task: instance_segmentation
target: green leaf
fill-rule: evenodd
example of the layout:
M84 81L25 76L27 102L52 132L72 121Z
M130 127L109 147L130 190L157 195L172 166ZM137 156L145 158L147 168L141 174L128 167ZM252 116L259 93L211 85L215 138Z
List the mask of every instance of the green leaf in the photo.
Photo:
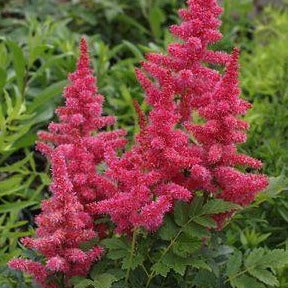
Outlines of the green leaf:
M163 259L163 261L162 259L163 264L172 269L177 273L178 273L183 276L185 273L187 265L185 258L180 257L172 253L167 253Z
M203 260L199 259L192 259L191 264L192 267L200 270L201 269L206 270L212 272L212 270L210 266Z
M29 162L31 157L33 157L33 153L31 153L28 155L23 159L13 164L1 167L0 168L0 172L7 172L14 173L18 171L22 171L24 165L28 162Z
M20 202L21 201L13 203L9 203L1 204L0 207L0 213L5 213L20 210L33 205L37 204L37 202L33 201L24 201Z
M105 273L97 276L93 284L95 288L108 288L112 287L112 284L117 280L115 276L107 273Z
M105 239L101 241L101 245L102 244L107 248L111 250L117 250L121 249L129 251L128 250L130 249L129 245L122 240L118 238L111 238L109 239Z
M270 250L266 250L263 248L259 248L253 250L247 257L244 262L246 268L249 274L254 277L266 284L272 286L278 286L279 283L277 279L271 272L268 268L270 268L273 272L277 268L283 267L288 264L288 252L284 250L280 249Z
M160 234L161 239L168 241L174 238L176 235L179 229L170 216L166 216L168 217L165 217L164 223L162 227L161 227L159 231L159 236Z
M258 194L257 199L257 204L259 204L269 199L274 198L283 191L287 189L288 189L288 182L284 174L281 175L277 177L270 177L269 180L269 186L262 192Z
M164 264L160 262L158 262L154 264L151 268L152 270L156 272L156 274L158 274L164 277L166 277L169 272L171 268Z
M204 198L202 197L200 197L196 196L193 200L191 204L190 205L188 213L189 213L189 216L194 217L192 216L200 215L200 214L202 211L202 207L204 202Z
M133 270L142 264L144 261L145 260L143 255L139 254L137 254L133 256L133 260L131 264L130 261L130 257L125 257L122 262L122 269L127 270L125 269L129 269L129 267ZM127 254L127 252L125 256L129 256Z
M194 238L190 238L188 237L184 234L182 234L178 239L176 243L173 246L173 252L179 256L183 257L187 257L188 255L193 253L200 249L202 245L202 241L200 239Z
M233 255L231 256L230 257L227 263L226 275L229 277L229 276L233 276L234 274L238 273L241 268L242 262L242 253L239 251L235 251Z
M250 253L246 259L245 259L244 263L246 268L249 269L250 267L254 267L256 265L261 262L262 257L264 256L265 250L264 248L258 248L256 249L255 249L251 252Z
M143 53L137 48L137 46L130 42L126 40L123 40L123 42L135 56L138 59L136 60L140 60L144 59Z
M193 221L203 226L210 228L216 228L217 226L216 222L210 217L208 216L199 216L195 218L194 217Z
M210 233L206 227L202 227L204 226L192 222L188 224L183 228L183 233L184 233L191 237L196 237L202 239L204 237L209 237L210 235Z
M11 98L6 90L4 90L4 96L7 109L6 108L7 112L7 115L11 115L13 111L13 107Z
M24 86L24 81L26 66L25 58L22 50L18 45L18 44L12 41L10 41L9 40L8 45L12 53L12 59L16 75L17 82L19 89L19 91L23 92Z
M275 276L269 271L265 269L261 269L257 268L259 269L249 269L248 271L250 275L256 278L260 281L270 286L279 286L279 282Z
M37 137L35 131L34 131L29 128L31 130L29 131L27 132L13 143L13 150L19 150L19 149L28 147L34 144ZM28 127L30 126L26 126Z
M279 207L278 209L277 209L280 214L284 220L288 223L288 211L284 208Z
M16 187L14 186L19 186L23 179L23 176L21 175L15 175L13 176L12 176L3 180L1 180L0 185L0 195L6 191L4 190L7 190Z
M255 279L251 277L246 275L243 275L237 278L233 279L233 281L231 281L232 287L239 288L265 288L265 285L259 282Z
M35 111L40 107L53 98L56 97L61 94L63 90L67 83L67 82L68 81L64 80L51 85L35 97L33 101L28 107L27 111L30 113Z
M116 260L121 259L127 257L128 254L127 250L119 249L113 249L111 250L107 253L107 257L112 260Z
M156 5L150 10L149 17L149 21L152 32L155 38L156 37L158 39L161 37L162 33L161 25L165 20L165 16L161 9L157 6Z
M263 267L274 268L281 268L288 264L288 251L286 251L283 249L272 249L274 250L267 251L265 256L261 258L261 264Z
M2 90L4 87L6 83L7 75L6 71L0 67L0 95L1 95L3 91Z
M220 287L215 283L217 283L217 279L214 273L210 272L206 270L200 270L196 275L193 280L193 282L192 282L194 286L190 286L192 287L207 288L213 288Z
M215 214L227 212L233 210L239 209L242 208L238 205L234 203L228 202L221 199L215 199L208 201L203 207L201 213L204 214Z
M110 259L115 260L129 258L128 256L130 252L129 251L130 248L129 245L122 240L118 238L112 238L108 239L105 239L101 241L101 245L102 244L110 251L107 253L107 257Z
M177 225L182 226L187 223L188 219L188 205L186 203L179 201L178 201L175 206L174 211L174 218Z
M91 287L97 287L95 286L93 281L88 279L84 279L78 282L76 280L76 282L73 287L76 288L85 288L89 287L93 286Z

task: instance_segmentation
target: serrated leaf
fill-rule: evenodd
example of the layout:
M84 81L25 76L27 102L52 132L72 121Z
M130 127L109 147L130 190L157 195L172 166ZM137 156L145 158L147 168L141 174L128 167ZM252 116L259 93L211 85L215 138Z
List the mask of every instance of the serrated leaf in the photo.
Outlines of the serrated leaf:
M154 264L151 268L152 270L156 272L156 274L158 274L164 277L166 277L169 272L171 268L164 264L160 262L158 262Z
M101 241L101 245L102 244L107 248L111 250L117 250L121 249L129 251L128 250L131 248L125 242L118 238L112 238L108 239L105 239Z
M163 259L162 261L164 265L166 265L172 269L177 273L178 273L183 276L184 275L186 270L187 264L185 261L185 258L180 257L172 253L167 253Z
M120 269L108 269L107 272L108 273L113 275L116 279L116 281L118 281L125 278L126 273L124 273L126 272Z
M269 285L270 286L278 286L279 284L279 282L275 276L269 271L265 269L248 269L249 274L265 284Z
M272 249L274 250L267 251L264 257L262 257L261 261L261 265L262 267L273 268L280 268L286 266L284 265L288 265L288 251L286 251L283 249Z
M189 208L188 212L189 216L194 217L192 216L200 215L204 201L204 198L202 197L195 197L189 207Z
M121 249L114 249L110 250L107 254L107 258L112 260L116 260L121 259L127 257L127 252L128 254L127 250Z
M239 288L265 288L265 285L253 278L247 275L243 275L239 277L234 279L231 282L232 287Z
M111 288L113 283L118 280L116 278L114 275L106 273L105 273L97 276L93 283L93 286L96 288Z
M183 233L191 237L196 237L202 239L204 237L209 237L210 235L210 233L206 227L202 227L204 226L192 222L184 226Z
M179 230L179 229L170 216L166 216L168 217L165 217L164 223L160 229L159 230L159 235L162 240L164 240L168 241L174 238L177 233Z
M182 226L187 223L188 219L188 205L185 203L180 201L176 203L174 210L174 218L177 225Z
M215 283L217 283L217 279L214 274L214 273L204 270L200 270L196 275L193 280L192 284L196 287L207 288L214 288L218 286L215 286Z
M244 263L246 268L253 267L259 263L260 263L263 256L265 252L265 249L263 248L257 248L252 251L245 260Z
M69 280L69 284L75 285L78 284L84 280L85 280L85 277L79 276L75 276L73 277Z
M204 226L205 227L212 228L216 228L217 226L216 222L210 217L208 216L198 216L193 219L193 221L200 225Z
M83 277L72 277L74 278L70 280L70 283L74 285L72 286L75 288L87 288L92 286L93 287L97 287L95 286L93 281L88 279L83 279Z
M133 256L133 260L131 264L130 261L130 257L125 257L122 262L122 269L128 269L129 267L133 270L143 263L144 261L145 260L143 255L139 254ZM128 256L127 253L126 255Z
M199 259L195 259L191 261L191 266L194 268L206 270L212 272L212 270L210 266L203 260Z
M188 237L184 234L182 234L178 239L176 243L174 244L172 249L175 254L182 257L186 257L190 254L194 253L195 252L201 248L202 242L200 239L194 238L190 238Z
M242 264L242 253L239 251L235 251L233 255L231 256L230 257L227 263L226 275L228 276L228 277L233 275L237 273L240 269Z
M238 205L234 203L228 202L221 199L215 199L208 201L203 207L201 213L202 214L215 214L227 212L233 210L239 209L242 208Z

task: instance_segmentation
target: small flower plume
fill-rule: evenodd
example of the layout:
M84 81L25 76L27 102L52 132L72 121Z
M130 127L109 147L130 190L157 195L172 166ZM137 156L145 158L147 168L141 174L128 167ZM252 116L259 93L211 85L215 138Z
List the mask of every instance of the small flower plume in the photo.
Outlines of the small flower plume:
M81 244L99 236L92 215L86 211L86 204L96 201L102 200L116 192L114 185L106 177L96 172L96 166L104 161L104 153L107 146L111 150L122 148L125 144L124 136L126 132L119 130L112 132L96 132L115 122L114 117L106 116L101 116L104 97L97 92L96 81L92 74L90 67L87 41L82 37L80 47L81 54L76 71L69 76L70 84L64 91L64 96L66 100L66 105L56 110L61 123L50 123L48 132L40 132L39 137L41 141L37 144L37 148L48 157L51 163L53 181L50 187L52 194L51 198L42 202L42 212L36 219L37 229L35 238L23 238L22 243L28 248L33 249L45 256L45 265L25 259L15 259L10 261L9 267L32 274L41 287L57 287L48 281L52 276L62 272L66 281L72 276L87 275L93 262L100 259L102 252L102 248L97 246L85 252L80 249Z
M137 77L146 93L146 98L152 109L147 120L137 107L141 130L132 149L119 158L114 154L109 155L107 175L117 182L118 192L110 198L90 205L92 212L109 214L117 226L116 233L130 232L136 226L142 226L151 231L156 230L162 223L164 215L172 209L175 200L190 201L195 192L200 190L206 195L226 200L242 205L248 205L255 199L255 195L267 186L267 178L263 175L241 172L235 168L240 166L258 169L262 166L261 162L248 156L237 153L237 144L247 141L245 132L250 126L238 117L244 115L251 105L239 97L240 91L238 84L238 60L239 52L236 48L232 55L222 52L208 50L209 46L222 38L219 28L221 24L219 17L222 11L216 0L187 0L188 8L179 10L179 14L183 21L180 25L173 25L170 32L181 41L169 45L167 55L157 53L147 54L147 61L142 64L142 70L136 69ZM223 76L216 70L209 67L210 64L226 66L226 71ZM204 124L196 124L192 116L193 112L202 117ZM215 215L220 228L228 215Z

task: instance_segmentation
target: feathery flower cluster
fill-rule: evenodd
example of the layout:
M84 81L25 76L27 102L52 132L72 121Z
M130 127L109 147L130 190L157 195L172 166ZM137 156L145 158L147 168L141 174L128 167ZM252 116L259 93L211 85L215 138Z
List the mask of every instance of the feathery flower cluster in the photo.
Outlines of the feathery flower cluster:
M119 159L113 154L107 161L109 168L106 174L117 182L119 191L111 198L90 205L92 211L99 213L108 213L117 225L117 232L127 232L136 226L143 226L149 230L155 230L161 225L164 214L172 209L174 200L189 201L196 190L202 190L206 194L242 205L249 205L254 199L256 194L267 186L267 178L263 175L241 172L234 167L238 165L255 169L261 168L261 162L248 156L237 153L236 144L246 142L245 130L249 128L248 124L238 118L250 108L250 104L239 97L240 91L238 84L238 58L239 52L236 48L231 55L223 52L212 51L207 48L222 38L219 28L221 22L218 18L222 11L215 0L187 0L188 8L179 10L179 14L183 21L179 26L175 25L171 27L171 33L182 41L168 45L168 55L156 53L147 55L147 61L142 64L143 70L136 70L137 77L146 93L147 102L153 107L147 121L141 115L141 131L133 148ZM224 75L208 66L215 65L225 65L226 71ZM192 111L202 117L204 124L193 123ZM215 215L220 228L228 215Z
M123 147L126 143L123 137L126 132L119 130L112 132L99 132L94 136L94 132L114 123L114 117L101 117L102 111L103 96L99 95L95 84L96 80L93 76L90 67L87 42L83 37L80 46L81 54L77 66L77 70L68 77L71 83L65 90L66 105L56 110L61 123L50 123L48 132L39 132L40 141L36 147L51 160L53 182L49 188L53 194L50 199L42 202L42 212L36 219L37 228L36 233L37 238L25 238L21 241L28 248L34 249L44 255L47 261L45 265L25 259L18 259L10 261L10 267L32 274L42 287L57 287L52 283L47 282L47 277L60 272L67 278L77 275L86 275L89 271L92 263L100 258L102 253L102 248L97 246L85 252L80 249L81 244L99 236L92 217L86 210L85 205L95 201L103 200L117 191L107 178L96 171L96 166L104 160L104 152L107 146L113 150Z

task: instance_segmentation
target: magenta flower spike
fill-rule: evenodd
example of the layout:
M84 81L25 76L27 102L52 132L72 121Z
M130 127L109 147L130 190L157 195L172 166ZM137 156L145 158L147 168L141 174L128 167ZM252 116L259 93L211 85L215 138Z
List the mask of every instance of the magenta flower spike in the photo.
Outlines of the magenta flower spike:
M136 70L137 77L146 94L146 100L152 109L145 122L141 116L141 130L132 149L120 158L109 155L107 175L117 182L118 192L110 198L90 205L91 210L95 213L105 213L110 215L112 220L117 226L116 232L129 233L136 227L141 226L152 232L161 225L165 214L173 209L175 200L190 201L196 191L201 191L210 197L219 198L242 205L249 205L255 198L256 194L268 185L267 176L237 171L236 166L249 167L256 169L262 168L261 162L246 155L238 154L236 145L246 141L246 131L250 126L238 117L244 115L251 105L239 97L240 91L238 84L238 60L239 52L236 48L232 55L222 52L208 50L209 46L222 38L219 28L221 24L219 17L222 11L216 0L187 0L188 8L178 11L183 21L180 25L173 25L170 32L180 40L169 45L167 55L156 53L148 54L141 70ZM215 69L210 68L210 64L226 66L226 72L223 76ZM196 112L202 119L205 124L196 124L192 116ZM216 215L220 228L228 215Z
M116 192L114 185L105 177L96 172L96 166L104 161L105 150L113 150L123 147L126 142L123 138L125 132L121 130L110 132L96 132L107 126L114 124L116 118L109 116L101 116L104 97L97 92L96 81L92 74L89 61L87 41L82 37L80 47L80 56L76 71L69 76L70 84L64 91L66 106L56 109L61 123L50 123L48 132L39 132L40 141L37 145L38 149L47 156L51 163L52 169L52 183L50 187L52 194L51 198L42 202L42 212L36 219L37 228L35 238L25 238L21 241L26 247L34 250L45 257L45 264L23 259L14 259L9 262L10 267L32 274L41 287L54 287L53 281L49 284L48 279L60 272L66 281L72 276L87 275L92 264L101 258L102 248L97 246L87 251L81 251L80 245L98 236L97 228L94 224L95 217L91 216L85 205L95 201L102 200Z

